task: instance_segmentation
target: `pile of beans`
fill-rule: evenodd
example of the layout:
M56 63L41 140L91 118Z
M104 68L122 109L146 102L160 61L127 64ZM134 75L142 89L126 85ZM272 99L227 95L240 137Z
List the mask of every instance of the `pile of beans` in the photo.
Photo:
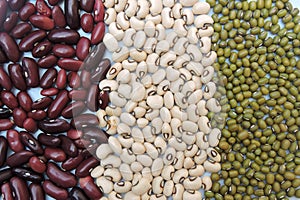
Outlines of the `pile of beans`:
M208 113L221 113L221 107L214 95L217 89L217 84L213 81L214 71L212 65L216 58L216 53L211 50L211 37L213 33L213 20L208 14L210 7L208 3L193 0L176 2L172 0L139 0L117 1L111 0L103 2L106 9L105 22L108 26L108 32L104 37L103 41L108 50L112 52L112 59L114 63L108 72L105 79L100 82L99 87L101 91L105 91L109 93L110 104L104 109L100 109L97 113L100 123L100 127L105 129L110 136L107 144L102 144L97 148L96 155L101 161L100 165L91 171L91 177L96 178L96 182L105 196L101 199L123 199L127 200L150 199L166 199L170 197L176 200L187 199L203 199L200 190L209 190L212 185L211 178L203 173L208 172L218 172L221 168L220 162L221 158L215 148L218 144L221 131L210 124Z
M102 193L95 184L93 179L90 175L90 169L99 165L99 161L93 156L99 144L107 141L107 134L99 128L98 117L91 113L107 106L109 100L107 92L100 92L98 85L100 80L104 78L110 66L110 60L102 58L106 48L102 42L105 31L105 25L103 21L105 11L101 0L62 0L38 0L33 3L22 0L0 0L0 135L0 182L2 197L7 200L16 199L23 199L42 200L48 195L54 198L63 200L70 199L98 199L102 197ZM30 94L43 97L36 100ZM81 36L85 32L90 38Z
M300 198L300 153L299 149L300 141L300 62L299 58L300 52L300 22L299 10L294 8L288 0L263 0L253 1L221 0L207 0L213 9L214 28L215 32L212 37L213 48L217 53L218 59L214 66L224 77L226 92L227 97L219 102L227 113L226 127L222 131L222 135L219 145L222 169L219 173L213 173L211 177L213 182L212 189L205 193L206 198L210 198L230 200L287 199L291 197Z

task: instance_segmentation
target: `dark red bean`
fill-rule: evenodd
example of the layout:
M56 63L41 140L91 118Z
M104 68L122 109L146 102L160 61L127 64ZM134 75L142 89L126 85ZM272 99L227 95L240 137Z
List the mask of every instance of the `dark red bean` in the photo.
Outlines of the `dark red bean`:
M38 13L42 14L40 15L46 15L44 16L50 17L51 15L51 10L49 6L48 6L44 0L36 0L36 4L35 5Z
M85 37L81 37L77 44L76 51L76 55L78 59L83 61L84 60L86 59L89 53L90 49L90 41L89 39Z
M28 117L33 119L37 121L40 121L46 118L47 117L47 113L43 110L33 110L28 113Z
M94 20L92 14L88 13L84 13L81 17L80 24L84 32L89 33L91 33L93 29L94 25Z
M18 101L17 99L12 92L8 91L4 91L6 90L2 91L0 95L1 99L1 100L5 105L11 109L13 109L17 107L18 107L19 103L18 105Z
M88 158L92 156L96 157L96 151L99 146L99 144L95 143L96 144L91 144L85 147L87 148L83 149L82 154L86 157L84 158Z
M74 157L71 157L66 160L62 163L62 168L67 171L70 171L77 168L79 164L83 161L84 157L83 156L80 152L78 155L79 156L72 158Z
M70 140L67 136L61 135L59 137L61 141L61 147L68 156L72 157L76 157L78 154L78 150L76 146L71 139Z
M95 0L94 9L94 19L95 23L102 22L103 22L105 13L105 9L103 4L101 0Z
M9 180L13 175L11 169L12 168L5 168L7 169L2 169L0 172L0 185L4 183L5 182L9 181Z
M42 133L40 135L39 133L38 140L41 144L42 144L46 146L55 147L59 146L61 144L61 140L57 137L52 135L49 135Z
M69 194L69 197L73 200L87 200L89 199L85 194L82 189L81 189L78 187L73 187Z
M85 149L87 147L91 145L91 141L90 140L86 140L82 138L78 138L80 139L76 139L74 142L77 147L81 149Z
M66 200L68 198L68 194L67 190L57 186L55 184L48 180L45 180L43 183L43 188L45 192L45 193L54 198L58 200Z
M106 48L104 44L102 43L94 47L92 51L90 52L88 57L87 58L84 63L84 67L87 71L91 71L95 69L96 68L101 65L106 64L110 65L110 60L106 59L103 59L103 56L105 52Z
M80 75L81 77L82 87L86 89L90 88L91 84L91 75L89 71L83 70L82 70Z
M48 0L48 3L53 6L55 6L57 4L59 4L57 3L61 0Z
M38 122L38 127L43 131L50 134L56 134L65 132L69 130L70 128L70 124L66 121L62 119L56 119L54 120L46 120Z
M75 140L81 138L83 136L83 132L79 130L75 129L70 129L67 133L68 138L73 139L71 140Z
M51 162L48 163L47 172L46 170L47 175L50 179L50 180L54 182L59 186L64 187L62 188L67 188L74 187L77 183L77 181L74 175L68 172L62 171L58 166Z
M36 11L36 8L35 7L32 3L28 2L19 10L18 15L19 13L19 18L24 21L27 21L31 15L32 16Z
M48 159L50 160L50 159L56 162L63 162L65 161L67 157L65 153L62 149L58 148L46 147L44 152L44 156Z
M3 51L4 50L0 49L0 63L4 63L8 62L8 58L7 57Z
M32 30L32 26L28 23L26 22L22 22L17 25L12 29L10 35L11 33L12 37L17 38L15 39L20 39L22 38Z
M79 73L74 72L70 72L68 75L68 79L69 85L71 88L76 89L80 87L81 85L81 80L79 75L77 74Z
M89 176L82 178L79 179L80 188L81 187L87 196L91 199L100 199L102 197L102 193L97 185L95 184L93 179Z
M7 90L10 91L12 87L12 83L10 78L6 72L3 68L4 67L0 67L0 86L1 86Z
M67 58L74 57L75 53L75 50L71 45L57 44L55 45L54 46L52 52L58 57Z
M15 197L15 200L17 200L30 199L29 190L28 190L26 182L20 178L16 177L14 177L10 179L10 184Z
M23 150L24 150L24 146L21 141L19 134L16 130L11 130L13 129L9 130L8 129L6 136L8 143L9 146L11 150L15 152L19 152Z
M53 7L52 12L52 17L56 26L60 28L64 28L66 25L66 20L63 12L61 8L59 7L61 6L57 6L57 5Z
M92 114L84 114L80 115L76 117L71 120L71 124L74 128L78 128L79 129L91 126L95 126L99 125L99 121L97 116Z
M1 192L3 196L1 197L5 200L14 200L13 192L12 191L9 183L7 182L8 183L4 183L1 187ZM1 186L1 182L0 184Z
M94 7L95 0L81 0L80 3L80 7L85 11L89 13L93 11L93 7Z
M2 25L6 18L6 14L8 10L7 8L8 6L7 1L3 0L1 1L0 2L0 24Z
M3 22L3 27L6 32L10 32L16 25L18 20L18 16L17 12L12 12L6 19L4 23Z
M24 75L26 79L26 85L29 87L35 87L39 86L40 81L39 72L38 66L35 60L31 58L25 57L22 60L22 66Z
M43 176L27 168L19 167L15 168L14 167L12 171L13 173L13 174L23 179L24 180L36 183L39 183L43 181Z
M98 22L94 27L94 28L91 35L91 44L96 45L100 43L103 39L105 32L105 26L104 22Z
M31 183L29 186L30 193L31 197L31 200L45 200L45 195L43 189L40 184Z
M41 110L46 108L52 103L53 99L49 97L42 97L44 98L37 99L37 100L33 102L32 107L32 109L37 110Z
M0 119L7 119L12 116L12 110L8 108L0 108Z
M92 140L96 140L98 144L107 143L108 141L108 137L107 133L106 133L102 130L98 128L94 127L90 127L88 128L84 128L82 132L83 132L83 136L85 139Z
M8 148L8 143L5 137L1 136L0 137L0 166L1 168L4 164L6 160Z
M38 60L37 64L42 68L50 68L57 64L58 58L56 56L52 55L47 55L49 56L45 56Z
M31 133L35 133L37 130L37 124L35 120L31 118L27 118L23 123L23 128L27 131Z
M28 112L32 110L32 105L33 103L31 98L28 94L27 92L21 91L17 94L17 96L19 104L24 110L24 111Z
M100 90L98 85L92 85L91 87L90 85L89 93L88 91L86 102L88 109L95 112L96 111L98 110L98 98Z
M53 119L56 118L61 115L62 110L66 107L67 104L70 100L68 96L68 91L66 90L61 90L58 94L54 101L51 104L47 111L48 115L48 117Z
M12 62L16 62L18 61L20 57L20 53L17 45L15 41L11 36L4 32L1 32L0 35L0 46L5 53L5 54L9 60L14 61Z
M15 124L19 127L23 128L23 122L26 120L27 116L26 112L21 108L15 108L13 111L13 119Z
M43 152L44 152L42 147L40 143L30 134L24 131L21 131L20 134L20 138L23 144L27 147L33 152L37 154L43 154Z
M78 89L80 90L73 90L69 92L69 98L76 101L81 101L85 100L87 95L87 91L82 89Z
M99 107L102 109L104 109L108 106L109 102L109 93L106 91L101 91L99 94L98 100L99 104Z
M72 117L77 116L83 112L86 108L85 103L81 101L75 101L75 102L70 104L66 107L64 108L62 112L62 116L67 119L71 119Z
M25 91L27 88L25 79L24 74L22 67L18 64L10 64L8 67L9 74L11 78L13 85L18 89L22 91Z
M87 159L80 163L80 165L76 168L75 175L80 178L83 178L89 175L91 170L100 164L100 161L97 159L93 157L91 157Z
M63 58L59 60L57 64L58 64L59 67L66 70L73 71L77 72L81 67L83 63L82 61L73 59L71 58Z
M79 2L76 0L65 0L65 15L67 23L71 29L78 29L80 26L79 6Z
M56 85L58 89L64 89L66 87L67 83L67 76L66 71L67 70L61 69L58 73L56 81Z
M52 48L52 43L51 43L48 41L44 41L39 43L33 48L32 53L33 57L40 58L47 55L51 50Z
M32 25L40 29L45 30L51 30L55 27L54 20L49 18L49 17L42 15L31 15L29 19Z
M25 150L22 151L18 152L17 152L14 154L8 157L6 161L7 165L11 167L17 167L23 165L23 164L28 162L29 160L34 154L33 152Z
M47 35L47 33L43 30L37 30L33 31L29 34L23 38L19 44L19 50L22 51L31 51L34 47L34 45L38 42L39 42L44 39Z
M12 120L8 119L0 119L0 131L5 131L10 129L13 128L14 124Z
M57 70L54 68L49 68L43 75L41 78L40 82L40 86L44 89L51 88L56 79L57 75Z
M76 44L80 38L80 36L78 32L74 30L68 29L59 28L51 31L50 32L48 36L48 39L53 42L56 43Z
M8 0L9 5L12 10L18 10L24 5L25 1L26 0Z
M45 162L38 157L36 156L32 156L34 157L31 157L28 164L29 164L30 168L34 171L38 173L43 173L45 172L47 167L46 166Z
M54 96L58 94L59 92L60 91L56 88L47 88L49 89L45 89L41 90L40 94L43 96Z

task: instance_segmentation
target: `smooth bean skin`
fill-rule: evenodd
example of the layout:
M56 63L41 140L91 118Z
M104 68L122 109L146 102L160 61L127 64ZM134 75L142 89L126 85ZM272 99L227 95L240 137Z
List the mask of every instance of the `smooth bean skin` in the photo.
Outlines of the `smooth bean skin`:
M58 58L55 56L51 54L49 55L48 55L39 59L37 63L41 68L50 68L54 66L57 62Z
M47 167L46 166L46 165L41 159L36 156L32 156L34 157L31 157L28 164L31 169L36 172L41 174L45 172Z
M93 7L94 7L95 0L81 0L80 3L80 7L84 10L89 13L93 11Z
M53 7L52 12L52 17L56 26L60 28L64 28L66 25L66 20L63 12L61 8L59 7L61 6L57 6L57 5Z
M0 137L0 166L1 168L4 164L6 160L8 148L8 143L5 137L1 136Z
M23 124L27 117L27 115L25 111L21 108L15 108L13 111L13 119L15 124L19 127L23 128Z
M11 167L17 167L22 165L23 164L28 162L30 158L34 155L33 152L25 150L18 152L8 157L6 161L7 165Z
M66 121L62 119L57 119L55 120L48 120L40 121L38 124L39 129L40 129L46 133L52 134L56 134L65 132L69 130L70 128L70 124Z
M87 91L83 89L78 89L80 90L73 90L69 92L69 98L73 100L80 101L81 101L85 100L87 95Z
M78 150L76 146L71 139L70 140L67 136L61 135L59 137L61 141L61 147L68 156L72 157L76 157L78 154Z
M37 100L32 103L32 109L35 110L41 110L46 108L52 103L53 99L49 97L44 97L42 98L41 98Z
M76 53L77 58L82 61L86 59L89 53L90 49L90 41L89 39L85 37L81 37L77 44Z
M90 72L86 70L82 70L80 76L82 84L82 87L88 89L91 87L91 79L90 81L91 77L91 73Z
M37 154L42 155L44 152L42 147L40 143L30 134L24 131L21 131L20 134L20 138L23 144L28 147L31 151Z
M0 131L5 131L10 129L13 128L14 124L12 120L8 119L0 119Z
M32 110L32 103L33 103L31 98L28 94L27 92L22 91L18 93L17 96L18 101L20 106L24 109L24 111L28 112Z
M10 168L5 168L7 169L0 170L0 185L4 183L5 182L9 181L9 179L13 176L12 171L12 169Z
M16 25L18 20L18 16L17 12L11 12L9 16L8 16L3 24L3 27L6 32L10 32Z
M27 22L23 22L18 24L12 29L10 34L12 34L10 35L16 39L20 39L22 38L26 35L32 30L32 26L28 23Z
M17 45L15 41L11 36L4 32L0 32L0 46L5 53L5 54L9 60L14 61L12 62L16 62L18 61L20 57L20 53Z
M85 61L83 66L87 71L91 71L93 70L102 64L106 65L109 64L110 66L110 62L109 59L103 59L103 56L105 52L106 48L104 44L105 43L100 43L100 44L94 47L91 51L89 55Z
M70 45L56 44L55 46L54 44L53 50L52 50L55 56L60 57L66 58L73 57L75 54L75 49L71 46Z
M8 91L10 91L12 88L12 83L10 78L6 72L3 68L4 67L0 67L0 85Z
M56 84L57 88L62 90L63 89L66 87L67 83L67 75L66 70L62 69L58 72L58 74L56 80Z
M82 132L84 138L90 140L96 140L98 144L107 143L108 141L108 137L107 133L106 133L102 130L96 127L87 127L82 130L83 134Z
M96 45L100 43L103 39L105 32L105 26L104 22L98 22L94 28L92 32L91 39L91 44Z
M47 35L46 31L42 30L36 30L34 31L33 31L29 34L23 38L19 44L19 50L22 51L31 51L34 47L35 44L40 41L44 39Z
M8 58L7 57L3 51L3 50L0 49L0 63L4 63L8 62Z
M99 188L95 185L94 181L90 176L86 176L88 177L80 178L79 181L80 186L88 197L92 199L100 199L102 197L102 193Z
M100 22L104 20L105 10L104 6L101 0L95 0L94 9L94 19L95 23L96 23Z
M47 117L47 113L43 110L33 110L28 113L28 117L33 119L37 121L39 121L43 120Z
M10 186L9 182L5 183L1 186L1 191L3 199L8 200L14 200L13 194Z
M44 56L48 55L49 51L50 52L52 48L52 43L48 41L43 41L39 43L33 48L32 53L33 57L38 58L40 58Z
M48 39L53 42L56 43L63 43L63 42L67 44L76 44L80 38L80 37L79 33L75 31L70 29L59 28L51 31L50 32L48 35Z
M22 67L24 75L26 81L26 85L29 87L35 87L39 86L40 82L40 79L38 66L34 59L26 57L25 56L22 60Z
M104 60L100 62L92 75L91 79L93 84L94 83L96 84L100 81L104 79L111 66L111 64L109 60L105 59L102 59Z
M6 14L8 9L7 8L8 6L7 1L0 1L0 24L2 25L6 18Z
M65 3L65 14L67 23L71 29L78 29L80 27L80 23L79 8L79 2L76 0L66 0Z
M45 72L41 78L40 82L40 86L44 89L46 89L51 88L56 79L57 75L57 70L55 68L51 68L49 69Z
M64 188L68 188L73 187L76 185L77 181L74 175L69 172L65 172L63 171L54 164L55 163L50 162L49 164L48 162L47 172L46 172L48 177L54 182L58 185Z
M81 101L76 101L72 103L65 107L62 112L62 116L67 119L71 119L72 117L77 116L81 113L86 109L85 103Z
M29 191L25 181L20 178L16 177L14 177L10 179L10 183L12 190L15 195L15 199L17 200L28 199L30 198Z
M9 0L8 2L11 9L14 10L18 10L25 4L25 0Z
M50 31L48 30L52 30L55 26L54 20L46 16L42 15L31 15L29 19L32 25L40 29Z
M71 157L66 160L62 163L62 168L68 171L70 171L76 168L77 168L78 165L83 162L84 157L82 153L79 153L77 157Z
M18 15L19 13L19 18L23 21L25 21L36 12L36 8L35 7L32 3L28 2L19 10Z
M91 157L85 160L76 168L75 175L80 178L82 178L88 176L90 174L90 170L92 169L100 164L100 161L97 159L93 157Z
M10 64L8 67L9 74L11 78L13 85L18 89L22 91L24 91L28 88L27 87L24 75L23 74L23 70L19 64Z
M56 162L62 162L66 160L66 155L65 153L62 149L58 148L53 148L47 147L46 149L45 147L45 152L44 156L48 159L50 160L50 159Z
M29 185L30 197L31 195L31 200L45 200L45 194L41 185L39 184L32 183Z
M69 197L73 200L88 200L88 198L83 191L83 190L78 187L73 187L69 194Z
M66 106L67 104L70 100L68 96L68 91L66 90L61 90L58 94L54 101L52 102L47 111L48 115L48 117L52 119L56 118L61 115L61 113Z
M81 16L80 24L84 32L88 33L92 32L94 25L94 21L93 17L90 13L86 13Z
M10 129L9 131L8 129L6 136L8 143L9 146L11 150L15 152L19 152L23 150L24 150L24 146L21 141L19 136L19 132L18 132L15 130Z
M63 58L59 60L58 63L57 63L60 68L71 71L75 71L75 72L79 71L82 66L83 62L81 60L77 60L70 58Z
M30 169L18 167L17 168L13 168L12 173L13 171L13 174L23 179L24 180L36 183L39 183L43 181L43 177L42 175L32 171Z
M30 119L29 117L25 119L23 123L23 128L27 131L31 133L35 133L37 130L37 125L35 120L31 118Z
M99 85L92 85L89 89L89 91L87 97L86 103L88 108L92 111L96 111L98 108L98 98L100 91L99 87L97 86Z
M18 101L17 99L12 92L6 91L2 91L0 95L1 99L1 100L8 108L12 109L17 108L19 104L18 105Z
M99 120L98 120L97 116L96 116L92 114L83 114L81 115L76 117L71 120L71 124L74 128L78 128L78 129L90 126L97 126L99 124Z
M41 144L42 144L46 146L54 147L58 147L61 143L61 141L58 137L51 135L49 135L42 133L40 135L39 133L38 140Z
M50 17L51 15L51 10L49 6L48 6L44 0L36 0L36 2L35 6L37 10L38 13L45 16Z
M69 86L74 89L76 89L80 87L81 85L81 80L79 75L77 75L79 74L75 72L71 72L68 74L68 78L67 76L68 80Z
M68 197L68 193L66 189L61 188L57 186L52 182L49 180L45 180L43 183L43 188L45 192L45 193L54 198L58 200L66 200Z
M53 6L57 5L60 0L48 0L48 3Z

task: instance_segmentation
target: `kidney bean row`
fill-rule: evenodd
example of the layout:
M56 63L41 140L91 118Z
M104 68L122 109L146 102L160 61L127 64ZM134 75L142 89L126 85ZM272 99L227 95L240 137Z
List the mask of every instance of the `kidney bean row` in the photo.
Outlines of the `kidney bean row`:
M105 131L98 128L99 120L97 116L90 114L100 108L104 109L109 103L108 93L99 90L98 84L104 78L110 67L110 61L104 58L105 46L101 43L105 32L105 27L103 20L105 11L101 0L64 0L37 0L34 4L28 1L0 0L0 187L4 199L25 199L40 200L45 199L47 195L57 199L99 199L103 195L90 175L90 170L99 165L99 161L93 156L99 144L107 142L108 136ZM33 88L39 88L42 98L36 100L31 97L29 90ZM79 35L79 28L88 34L90 38ZM25 56L25 52L29 52L31 56Z

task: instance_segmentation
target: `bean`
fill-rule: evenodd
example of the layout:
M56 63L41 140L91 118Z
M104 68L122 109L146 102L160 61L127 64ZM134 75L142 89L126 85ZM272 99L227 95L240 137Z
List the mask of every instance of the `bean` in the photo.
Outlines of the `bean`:
M11 129L14 125L12 121L8 119L0 119L0 131L3 131Z
M48 6L44 0L37 0L35 4L35 6L37 10L38 13L45 16L50 17L51 15L51 10L49 6Z
M41 144L42 144L46 146L54 147L58 147L61 143L61 141L58 137L51 135L49 135L42 133L40 135L39 133L38 140Z
M56 44L55 46L54 44L53 50L52 50L55 56L60 57L66 58L73 57L75 54L75 50L72 46L68 45L60 44Z
M92 71L92 69L96 68L101 65L102 68L107 65L110 65L110 61L108 59L104 59L102 60L104 54L106 49L104 44L102 43L98 45L92 50L87 58L84 63L84 68L88 71Z
M99 124L99 120L98 120L97 116L96 116L92 114L83 114L81 115L80 115L76 117L71 120L71 125L75 128L79 129L91 126L97 126Z
M15 26L11 31L11 36L15 38L16 39L20 39L22 38L30 32L31 32L32 28L32 27L29 23L25 22L21 23L20 23ZM19 14L20 16L20 11Z
M44 41L39 43L33 48L32 53L33 57L40 58L47 55L51 50L52 48L52 44L48 41Z
M34 47L35 44L40 41L44 39L47 35L47 33L43 30L36 30L34 31L33 31L29 34L23 38L19 44L19 50L22 51L31 51Z
M105 31L105 26L104 22L98 22L94 28L92 32L91 39L91 44L96 45L100 43L103 39Z
M50 68L57 64L58 58L56 56L52 55L48 55L48 56L43 57L38 60L37 64L42 68Z
M21 108L15 108L13 111L13 118L14 122L17 126L22 128L23 126L24 121L26 120L27 116L26 112Z
M58 4L60 0L48 0L48 3L53 6L57 5Z
M48 115L48 117L52 119L56 118L61 115L61 113L66 106L69 101L68 93L69 92L65 90L61 90L58 94L56 98L54 100L49 107L47 111Z
M92 78L91 76L92 83L98 83L105 78L106 74L109 70L111 66L110 61L106 59L104 59L104 60L100 62L100 63L97 67L92 75Z
M9 0L8 2L11 9L14 10L18 10L25 4L25 0Z
M67 158L65 153L62 149L56 148L47 147L46 146L44 155L47 159L51 160L50 159L56 162L64 162L66 159Z
M1 66L0 71L0 85L7 90L10 91L12 87L12 83L10 78L3 68Z
M71 157L66 160L62 163L62 168L68 171L73 170L73 169L77 168L78 165L83 162L84 157L82 153L79 153L77 157Z
M43 155L42 154L44 153L43 149L41 145L33 136L26 132L22 131L21 130L20 135L21 142L33 152L37 154Z
M37 130L37 124L35 120L31 118L26 118L23 123L23 128L27 131L31 133L35 133Z
M81 80L78 74L79 73L73 72L71 72L69 73L67 79L68 77L69 86L72 88L76 89L80 87L81 85Z
M83 131L83 137L86 139L92 140L96 140L98 144L107 143L108 141L108 137L106 133L100 129L98 128L88 127L90 128L84 128Z
M29 87L35 87L39 86L40 82L40 80L38 66L34 59L26 57L25 56L22 60L22 67L24 75L26 81L26 85Z
M24 146L21 141L19 136L19 132L18 132L15 130L8 130L6 136L8 143L9 146L11 150L15 152L19 152L23 150L24 150Z
M77 58L82 61L86 59L89 53L90 47L91 43L90 45L90 41L89 39L85 37L81 37L77 44L76 53Z
M72 157L76 157L78 154L78 150L76 146L71 139L70 140L67 136L61 135L59 137L61 141L61 147L68 156Z
M79 7L79 2L75 0L66 0L65 3L65 15L67 23L71 29L78 29L80 26L80 18L78 9Z
M7 1L0 1L0 24L2 25L5 20L7 11L8 10L7 8L8 6Z
M82 137L82 131L75 129L70 129L67 133L68 138L69 138L73 140L74 140L78 139Z
M12 111L10 109L6 108L0 108L0 119L6 119L12 116Z
M83 0L81 1L80 2L80 7L85 11L89 13L93 11L93 7L94 7L95 0Z
M14 194L16 200L26 199L30 199L30 197L28 189L25 181L20 178L16 177L14 177L10 179L10 185Z
M4 52L8 59L14 62L16 62L18 61L20 57L20 53L18 47L16 43L11 36L10 36L6 33L5 32L1 32L0 35L0 46Z
M71 71L75 71L75 72L79 71L83 63L82 61L69 58L63 58L59 60L58 63L57 63L60 68Z
M43 131L49 134L56 134L65 132L69 130L70 128L70 124L66 121L62 119L56 119L54 120L46 120L38 122L38 127Z
M80 186L88 197L92 199L98 199L102 197L102 194L100 190L95 184L93 179L89 176L88 176L84 178L80 178L79 181Z
M69 194L69 197L74 200L88 200L88 198L84 193L79 187L73 187Z
M57 5L53 7L52 12L52 17L56 26L60 28L64 28L66 25L67 24L66 21L64 14L62 10L59 6L58 7Z
M8 200L12 200L14 199L13 195L9 182L5 183L1 186L1 191L3 199Z
M1 168L4 164L6 160L7 153L8 147L8 143L5 137L1 136L0 139L0 166Z
M18 20L18 14L15 12L11 12L9 16L8 16L3 24L3 27L6 32L10 32L16 25Z
M18 105L18 101L17 99L12 92L6 91L2 91L0 95L1 99L1 100L8 108L13 109L17 108L19 104Z
M96 111L98 108L98 98L100 91L98 85L92 85L89 90L88 95L87 93L87 98L86 103L88 108L92 111Z
M77 101L75 102L70 104L64 108L62 112L62 116L67 119L71 119L72 117L77 116L81 113L86 109L85 104L85 103L81 101Z
M41 185L33 183L32 183L29 185L29 189L31 197L32 200L45 200L45 195L42 187L41 186Z
M34 155L31 151L23 150L24 151L17 152L14 154L8 157L6 161L7 165L11 167L17 167L22 165L23 164L28 162L30 158Z
M45 193L54 198L58 200L64 200L68 198L68 193L66 189L61 188L57 186L52 182L48 180L45 180L43 183L43 188L45 192Z
M23 74L25 74L24 73L20 65L18 64L10 64L8 67L9 74L11 78L13 85L18 89L22 91L25 91L27 89L26 84L25 78Z
M3 51L3 50L0 49L0 63L4 63L8 62L8 61L7 57Z
M75 174L77 177L82 178L83 178L89 175L91 170L92 169L99 165L100 163L100 161L93 157L91 157L87 159L82 162L81 163L76 169Z
M93 17L90 13L86 13L81 16L80 25L82 27L83 31L87 33L91 33L94 27L94 21Z
M28 112L32 110L32 105L33 103L31 98L28 94L27 92L22 91L18 93L17 96L19 104L23 109L24 111Z
M63 89L66 87L67 81L67 75L65 70L63 69L61 69L58 73L56 80L56 84L57 88L62 90Z
M42 175L41 175L30 170L25 168L20 168L21 167L17 168L13 168L12 170L13 174L24 180L36 183L42 182L43 180L43 179Z
M31 15L29 19L32 25L40 29L45 30L51 30L55 27L54 20L49 18L49 17L42 15Z
M75 178L75 176L68 172L65 172L59 169L54 163L50 162L48 165L47 172L46 172L48 177L49 177L51 181L55 182L58 186L60 186L64 188L68 188L73 187L75 186L77 182Z
M73 90L69 92L69 98L76 101L81 101L85 100L87 95L87 91L83 89L78 89L80 90Z
M9 179L13 176L11 168L5 168L7 169L2 169L0 172L0 183L1 185L6 182L10 180Z
M60 91L56 88L52 88L54 87L46 89L41 90L40 94L43 96L56 96L59 92Z
M32 109L37 110L41 110L46 108L52 103L53 99L49 97L44 97L42 98L37 100L32 103Z
M21 7L18 13L19 14L19 18L23 21L27 21L31 15L33 15L36 11L35 7L32 3L29 2L25 3L25 4L22 8Z
M41 159L36 156L32 156L34 157L31 157L28 164L31 169L36 172L41 174L45 172L47 167L46 168L46 164Z
M58 43L75 44L76 44L80 38L79 34L75 30L60 28L50 31L50 33L48 34L48 38L51 42Z
M104 6L101 0L95 0L94 7L94 19L95 23L102 22L103 22L104 18L105 11Z
M44 89L46 89L51 88L56 79L57 75L57 70L55 68L51 68L49 69L45 72L41 78L40 82L40 86Z
M109 96L108 92L104 91L106 92L100 92L99 95L98 99L99 103L99 107L102 109L104 109L108 106L109 102Z

